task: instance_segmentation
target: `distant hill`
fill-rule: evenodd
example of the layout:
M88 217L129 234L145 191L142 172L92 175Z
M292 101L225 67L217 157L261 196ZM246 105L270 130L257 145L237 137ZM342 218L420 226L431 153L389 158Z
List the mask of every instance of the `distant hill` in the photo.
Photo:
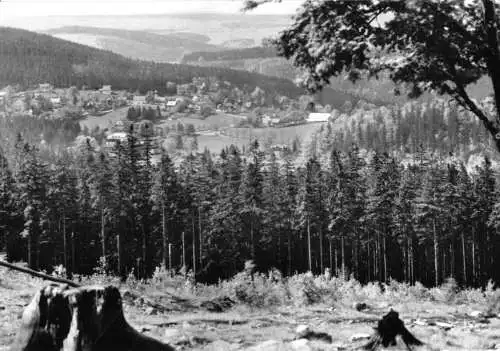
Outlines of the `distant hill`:
M189 82L195 77L216 76L237 86L251 90L258 86L270 94L279 94L291 97L297 97L305 92L290 81L247 72L209 67L198 67L178 64L156 63L129 59L109 51L97 49L56 38L51 36L14 28L0 27L0 85L13 85L18 84L24 87L30 87L42 82L48 82L57 86L86 85L92 88L97 88L104 84L111 84L115 89L138 90L144 92L148 90L156 89L161 92L165 92L165 82L170 81L181 83Z
M81 26L67 26L48 30L44 32L59 38L102 49L109 50L127 57L144 60L151 60L157 62L178 62L187 53L195 51L212 51L224 48L214 45L208 44L210 37L200 34L186 32L182 32L167 34L157 34L144 31L137 31L118 29Z
M197 61L209 61L207 62L224 60L227 61L250 59L259 58L277 58L277 52L275 48L271 47L250 47L252 48L247 48L226 50L207 52L200 51L187 54L182 58L181 63L187 63Z

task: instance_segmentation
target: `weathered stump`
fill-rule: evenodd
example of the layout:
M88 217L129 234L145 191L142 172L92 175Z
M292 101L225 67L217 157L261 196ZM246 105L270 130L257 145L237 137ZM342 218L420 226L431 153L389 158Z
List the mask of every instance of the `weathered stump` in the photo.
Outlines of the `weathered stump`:
M367 344L363 346L363 349L374 351L381 345L385 347L397 345L396 338L398 335L402 338L408 350L411 350L411 346L415 345L419 346L424 344L410 333L406 328L403 322L399 317L399 314L395 311L391 309L378 323L378 325L375 329L375 334Z
M88 286L76 288L71 288L66 285L58 285L52 284L38 291L33 299L23 312L21 325L10 351L174 351L172 347L161 342L141 334L128 324L123 314L122 301L119 290L115 287Z

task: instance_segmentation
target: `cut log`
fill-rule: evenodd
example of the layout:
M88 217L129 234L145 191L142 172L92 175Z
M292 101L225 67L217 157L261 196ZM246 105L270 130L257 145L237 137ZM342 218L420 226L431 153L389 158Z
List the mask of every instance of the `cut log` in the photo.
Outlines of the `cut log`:
M76 288L71 288L66 285L58 285L52 284L38 291L23 313L20 329L10 351L155 351L174 351L172 347L159 341L141 334L128 324L124 317L120 292L116 287L87 286Z

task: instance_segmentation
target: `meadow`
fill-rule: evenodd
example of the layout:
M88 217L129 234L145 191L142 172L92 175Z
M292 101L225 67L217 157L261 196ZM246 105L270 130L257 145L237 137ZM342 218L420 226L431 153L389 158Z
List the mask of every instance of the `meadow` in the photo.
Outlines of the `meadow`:
M362 285L353 279L324 275L314 276L308 272L287 278L275 270L264 274L252 272L250 264L245 269L230 280L209 286L195 283L190 276L168 271L158 268L152 278L146 281L139 281L131 276L123 283L99 270L90 277L74 277L84 284L111 284L121 287L126 318L139 331L169 343L180 350L292 350L292 341L297 338L295 329L302 324L317 332L325 332L332 336L332 343L317 341L304 342L300 350L346 350L364 344L382 315L392 308L398 311L407 328L426 344L420 350L477 350L498 349L500 345L499 327L500 293L491 283L483 289L459 289L453 279L438 287L429 289L418 283L412 286L392 281L386 284L372 284ZM2 303L0 310L0 350L5 350L12 341L19 325L22 312L38 288L46 284L42 280L1 268L0 293ZM403 350L403 345L390 349ZM360 303L366 304L363 309L359 308Z

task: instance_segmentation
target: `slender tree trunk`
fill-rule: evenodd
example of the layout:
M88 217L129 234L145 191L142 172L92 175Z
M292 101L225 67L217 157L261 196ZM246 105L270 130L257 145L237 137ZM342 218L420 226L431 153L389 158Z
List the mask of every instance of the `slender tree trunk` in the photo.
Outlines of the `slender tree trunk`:
M341 245L342 263L342 268L341 266L342 274L342 278L345 279L346 279L346 266L345 253L345 249L344 236L342 236L341 239Z
M162 249L163 266L165 270L169 261L168 248L168 236L167 229L166 212L165 205L163 201L162 206L162 245L163 251ZM168 269L170 269L170 265L168 265Z
M105 222L104 209L102 205L101 206L101 219L101 243L102 259L103 257L105 268L107 263L106 260L106 246L105 227Z
M254 236L253 219L251 219L250 224L250 238L251 244L250 242L251 254L251 258L255 263L255 249Z
M320 229L320 243L319 241L320 247L320 266L321 272L323 275L324 271L324 267L323 250L323 233L321 227Z
M64 263L64 267L66 268L67 272L71 270L69 269L68 264L68 257L67 250L68 252L67 243L66 223L65 217L65 213L63 210L63 218L62 222L63 230L62 228L63 234L63 247L64 253L63 257Z
M186 265L186 255L185 238L185 233L183 230L182 235L182 266L187 268Z
M196 277L196 242L195 223L195 217L193 212L192 223L192 255L193 273Z
M329 264L330 270L334 275L333 262L333 258L332 245L332 241L333 240L329 239Z
M203 264L203 237L202 230L201 211L201 206L198 206L198 220L199 240L199 255L198 259L200 267L200 269L202 268Z
M461 233L462 255L462 258L463 280L465 287L467 284L467 270L466 259L465 242L465 238L463 230Z
M287 272L289 277L290 276L292 275L292 231L291 226L289 226L288 231L288 238L287 242L288 250L288 272Z
M74 232L72 232L71 235L71 252L72 268L72 272L77 272L79 267L76 267L76 261L75 252L76 254L75 247L75 243Z
M308 239L307 237L308 245L308 263L309 271L313 272L312 271L312 259L311 244L311 240L310 225L310 221L308 217L307 222L307 231Z
M283 264L282 256L283 258L282 247L282 228L280 224L278 232L278 236L277 259L277 265L282 272L284 267Z
M360 276L359 267L359 234L356 227L353 227L354 231L355 239L354 247L355 267L355 275L354 273L355 278L359 280Z
M414 254L413 239L411 239L410 244L410 253L411 257L410 266L410 270L411 284L414 284L416 280L415 273L415 261Z
M334 257L335 269L335 276L337 277L339 276L338 261L338 245L335 245Z
M371 268L372 264L371 257L372 256L371 251L371 236L372 235L368 234L367 251L367 282L370 282L372 278L371 277Z
M384 234L383 241L383 251L384 271L384 282L387 282L388 280L388 271L387 258L386 241L386 237Z
M443 280L447 277L446 266L447 261L446 263L447 256L446 253L446 248L447 247L443 248L442 253L443 260L442 265L442 275Z
M118 263L117 261L118 268L118 272L120 277L124 277L123 272L122 252L121 234L117 234L116 238L117 244L117 251Z
M147 241L148 241L146 229L144 223L141 224L142 230L142 264L143 262L142 271L142 275L145 279L147 271L148 267L147 247Z
M455 257L454 242L450 243L450 273L453 278L456 279L455 264Z
M408 249L407 251L408 246L407 244L407 240L405 240L402 245L401 250L403 258L403 265L402 269L403 273L403 281L406 282L408 281L407 268L407 257Z
M434 260L435 280L435 286L439 286L439 268L438 259L439 261L438 252L438 245L437 236L436 225L436 221L437 220L433 219L433 232L434 252Z
M168 245L168 269L171 270L173 266L172 261L173 256L172 255L172 245L170 242Z
M33 257L32 253L33 249L32 247L33 245L32 241L33 243L32 233L30 233L27 238L28 243L27 247L28 253L28 266L32 269L36 269L36 267L34 267Z
M472 284L475 285L476 283L476 266L475 239L475 229L473 226L472 231L472 273Z

